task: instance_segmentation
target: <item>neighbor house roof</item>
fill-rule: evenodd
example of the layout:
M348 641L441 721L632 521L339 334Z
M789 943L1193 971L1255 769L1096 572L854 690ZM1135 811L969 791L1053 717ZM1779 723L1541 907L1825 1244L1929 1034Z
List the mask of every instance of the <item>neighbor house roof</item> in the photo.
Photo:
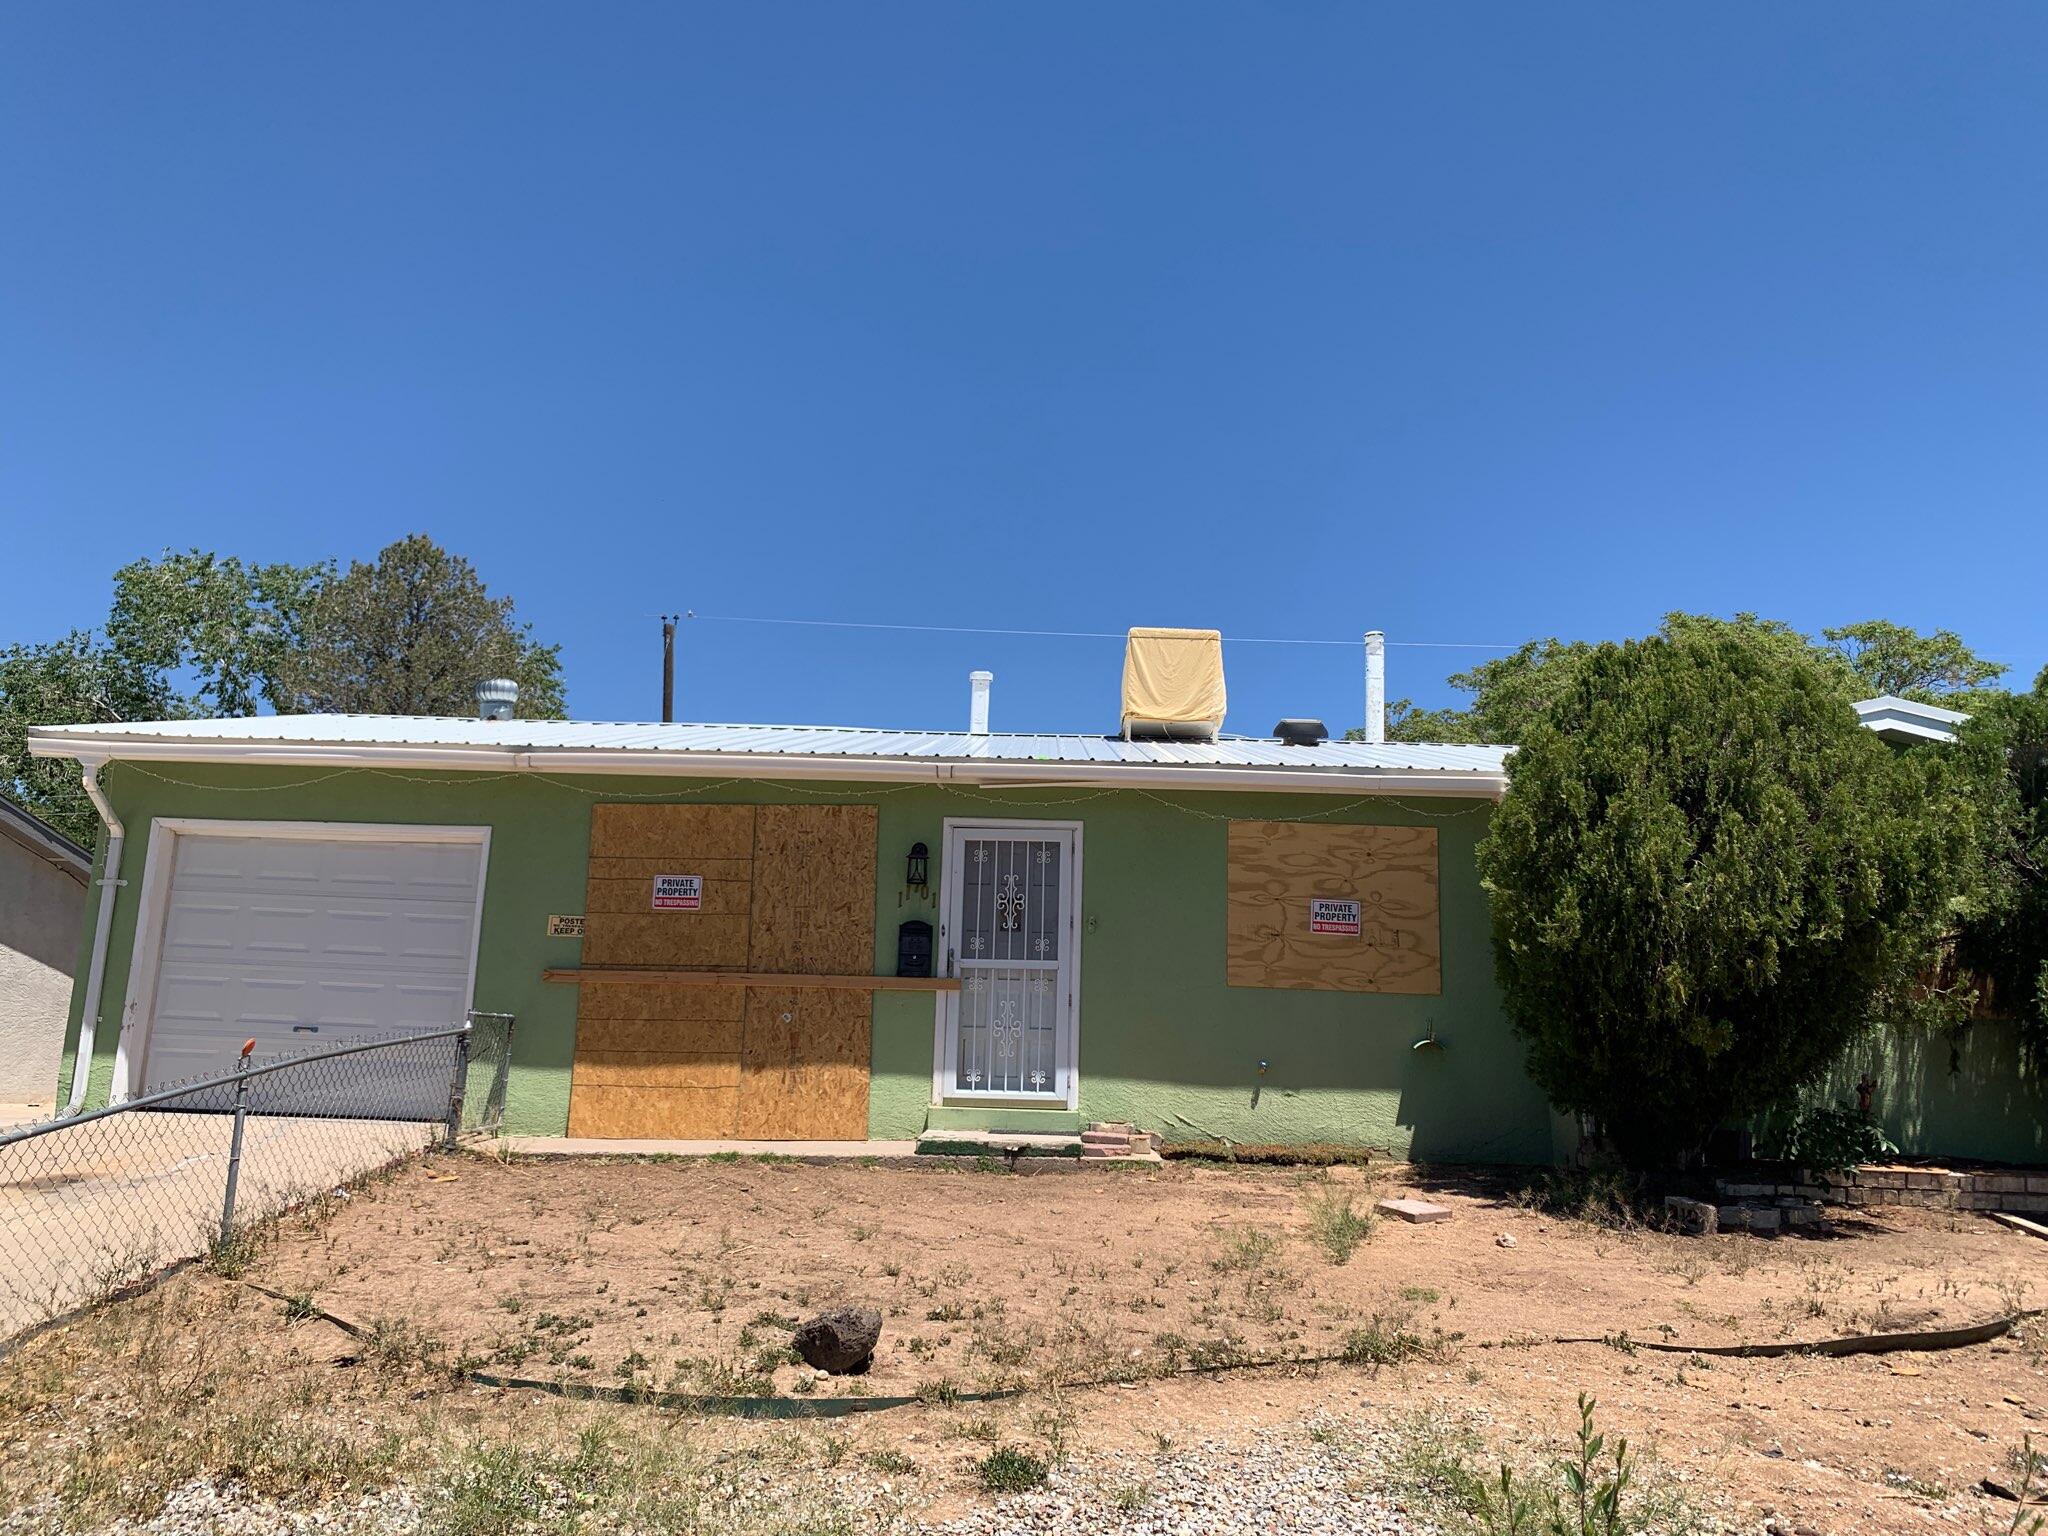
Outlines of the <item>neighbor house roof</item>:
M1957 727L1970 717L1966 713L1891 695L1882 695L1856 703L1855 708L1862 724L1886 739L1896 741L1954 741Z
M90 880L92 857L88 851L25 809L0 796L0 835L61 870L83 884Z
M33 727L27 735L36 756L165 761L413 767L417 768L921 781L992 785L1140 785L1178 789L1250 789L1497 796L1504 791L1506 747L1346 742L1297 747L1268 739L1226 737L1212 742L1144 741L1081 734L985 734L808 726L634 723L344 715L314 715Z

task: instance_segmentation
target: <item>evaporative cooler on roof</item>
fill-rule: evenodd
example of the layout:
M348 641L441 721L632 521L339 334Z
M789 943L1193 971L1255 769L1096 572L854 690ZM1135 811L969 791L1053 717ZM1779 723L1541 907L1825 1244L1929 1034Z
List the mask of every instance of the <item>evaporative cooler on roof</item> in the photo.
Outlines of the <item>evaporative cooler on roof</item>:
M1128 632L1122 691L1121 731L1126 738L1215 740L1225 718L1226 696L1220 631L1208 630L1133 627Z

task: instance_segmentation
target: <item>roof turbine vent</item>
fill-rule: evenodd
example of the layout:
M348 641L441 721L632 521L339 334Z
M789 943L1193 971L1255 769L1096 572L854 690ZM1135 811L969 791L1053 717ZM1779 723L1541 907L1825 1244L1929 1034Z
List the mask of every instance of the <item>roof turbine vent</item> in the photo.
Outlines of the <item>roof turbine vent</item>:
M514 679L496 678L481 681L475 689L479 719L490 721L508 721L514 717L519 685Z
M1317 719L1297 718L1287 718L1277 722L1273 734L1282 744L1300 747L1312 747L1324 744L1328 739L1328 731L1323 721Z

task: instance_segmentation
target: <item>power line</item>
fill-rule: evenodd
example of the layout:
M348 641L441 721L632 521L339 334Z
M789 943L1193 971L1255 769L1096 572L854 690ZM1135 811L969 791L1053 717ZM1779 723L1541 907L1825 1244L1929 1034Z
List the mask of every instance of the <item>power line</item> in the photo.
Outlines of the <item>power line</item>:
M967 634L1012 637L1110 640L1121 641L1127 639L1125 632L1055 631L1030 629L827 620L786 617L707 614L686 610L685 619L727 623L923 633ZM1283 637L1256 637L1227 635L1222 638L1231 643L1362 648L1363 638L1349 640ZM1520 646L1467 642L1414 641L1389 639L1385 643L1391 647L1469 649L1511 652Z

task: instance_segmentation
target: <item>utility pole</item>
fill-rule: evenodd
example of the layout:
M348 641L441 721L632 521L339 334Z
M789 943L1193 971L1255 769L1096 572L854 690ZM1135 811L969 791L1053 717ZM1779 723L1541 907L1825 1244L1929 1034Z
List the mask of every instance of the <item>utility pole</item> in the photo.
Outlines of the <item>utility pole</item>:
M673 722L674 716L674 657L676 626L676 615L662 615L663 652L662 703L661 719L665 723Z

